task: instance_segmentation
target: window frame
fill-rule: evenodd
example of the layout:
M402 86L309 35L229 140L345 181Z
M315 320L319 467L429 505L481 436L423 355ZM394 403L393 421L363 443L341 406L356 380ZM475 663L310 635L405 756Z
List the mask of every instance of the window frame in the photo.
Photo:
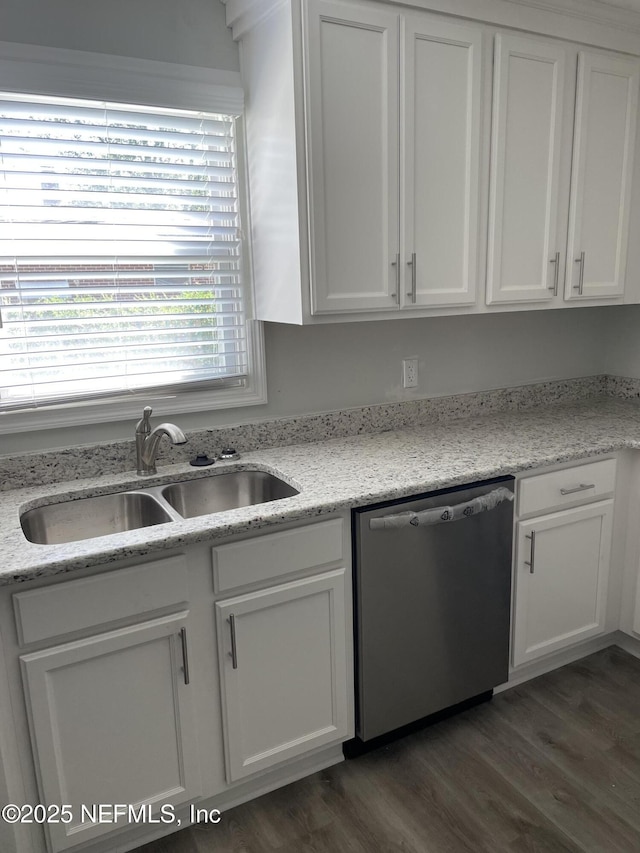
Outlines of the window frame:
M0 413L0 434L127 420L137 417L144 405L151 405L166 414L209 411L265 404L267 400L263 325L253 318L255 313L250 245L247 236L250 232L243 96L240 73L126 57L55 48L0 42L0 88L8 92L115 102L166 108L188 109L239 115L236 124L238 178L243 239L241 259L247 323L247 352L250 374L243 387L223 388L205 388L171 392L163 391L125 392L121 395L102 399L70 401L33 408Z

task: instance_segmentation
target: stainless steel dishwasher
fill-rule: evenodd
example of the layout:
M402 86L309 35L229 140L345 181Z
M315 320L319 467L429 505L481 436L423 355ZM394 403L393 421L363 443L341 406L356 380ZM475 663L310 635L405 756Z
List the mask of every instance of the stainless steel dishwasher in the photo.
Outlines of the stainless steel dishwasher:
M513 477L505 477L354 510L355 590L357 699L356 712L356 746L400 728L470 699L489 698L493 687L507 680L512 546Z

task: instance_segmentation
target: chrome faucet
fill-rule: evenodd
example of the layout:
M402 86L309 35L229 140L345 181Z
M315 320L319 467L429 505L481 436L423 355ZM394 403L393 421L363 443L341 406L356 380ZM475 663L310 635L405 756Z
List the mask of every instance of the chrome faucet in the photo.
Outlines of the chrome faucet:
M174 424L168 423L163 423L151 430L150 419L153 409L147 405L143 410L143 416L137 424L135 429L137 475L152 475L157 473L156 464L156 459L159 443L163 436L167 435L174 445L184 444L187 440L182 430Z

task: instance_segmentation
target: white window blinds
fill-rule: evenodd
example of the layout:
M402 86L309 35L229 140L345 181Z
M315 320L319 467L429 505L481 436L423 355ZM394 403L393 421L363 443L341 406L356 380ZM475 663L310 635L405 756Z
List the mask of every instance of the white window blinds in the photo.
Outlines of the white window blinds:
M248 371L233 117L173 110L155 110L92 102L0 96L0 411L151 389L193 388L195 383L242 385Z

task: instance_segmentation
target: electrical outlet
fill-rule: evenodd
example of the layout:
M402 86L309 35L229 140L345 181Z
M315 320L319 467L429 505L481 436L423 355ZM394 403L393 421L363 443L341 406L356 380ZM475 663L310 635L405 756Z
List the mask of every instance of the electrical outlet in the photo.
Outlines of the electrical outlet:
M418 357L410 357L408 358L404 358L402 362L403 374L403 388L416 388L418 385Z

